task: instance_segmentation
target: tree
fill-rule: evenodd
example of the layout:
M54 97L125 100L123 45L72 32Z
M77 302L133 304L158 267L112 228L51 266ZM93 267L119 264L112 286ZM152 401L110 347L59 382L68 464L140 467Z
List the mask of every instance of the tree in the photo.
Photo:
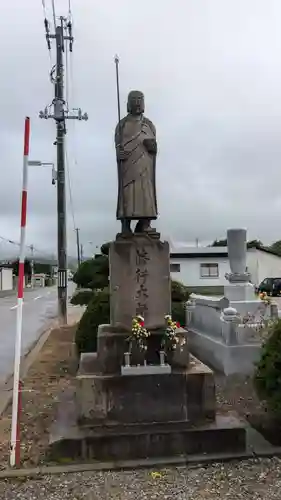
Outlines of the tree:
M248 242L247 243L247 247L248 249L253 248L257 248L257 249L261 248L265 248L263 244L260 240L252 240Z
M247 243L247 248L265 248L263 244L260 240L252 240L248 242ZM217 239L209 246L214 247L223 247L227 246L227 239L225 239L217 240ZM281 240L280 242L280 253L281 251Z
M25 259L24 266L24 274L30 276L31 276L32 272L31 264L29 260L27 259ZM19 272L19 259L18 259L12 263L13 274L16 276L18 276Z
M227 246L227 239L225 239L217 240L217 239L209 246L214 247L223 247Z
M87 260L80 264L79 268L74 275L73 280L79 287L85 288L89 288L93 290L102 289L108 286L109 282L108 278L109 276L109 268L108 257L104 255L98 255L91 259Z
M270 250L280 256L281 256L281 240L278 240L269 246L269 250Z

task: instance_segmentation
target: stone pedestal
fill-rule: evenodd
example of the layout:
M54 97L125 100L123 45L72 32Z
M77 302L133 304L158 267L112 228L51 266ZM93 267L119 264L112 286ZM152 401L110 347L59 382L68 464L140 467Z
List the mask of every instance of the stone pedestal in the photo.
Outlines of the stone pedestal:
M77 446L81 445L82 458L109 459L138 459L144 457L178 455L182 453L212 453L216 451L245 450L245 429L236 421L232 424L217 418L215 410L215 387L213 371L194 358L190 363L188 340L188 332L184 329L178 329L177 334L185 338L183 343L168 353L165 360L160 356L161 342L165 327L165 315L171 312L169 253L168 242L161 242L159 234L153 232L148 234L134 234L127 237L119 237L109 245L110 290L111 298L111 325L99 325L98 333L97 352L82 354L78 371L75 403L76 413L76 438L70 437L70 441L76 440ZM131 332L132 318L138 314L143 314L145 326L151 333L147 341L146 363L138 370L128 371L128 354L125 361L125 353L128 348L128 338ZM63 435L59 432L52 442L53 449L59 449L59 442L69 440L67 436L74 433L73 426ZM162 368L166 365L170 370L151 370L151 366ZM126 363L126 375L120 368Z
M253 287L255 286L250 283L231 283L228 285L224 286L224 295L232 304L232 302L241 301L247 301L253 302L251 301L256 301L255 288Z
M163 328L165 315L171 312L170 279L169 244L161 241L159 233L153 232L146 234L133 234L126 237L122 236L117 237L116 241L110 243L109 250L110 283L111 305L111 325L120 325L131 327L132 318L138 314L144 316L146 328L151 329Z
M88 427L103 422L109 425L134 423L177 422L182 421L190 424L215 419L215 386L213 372L207 367L197 360L193 361L185 371L175 371L169 374L138 375L110 375L106 376L94 372L95 366L95 355L87 355L81 358L77 379L78 386L77 397L79 420L80 425Z

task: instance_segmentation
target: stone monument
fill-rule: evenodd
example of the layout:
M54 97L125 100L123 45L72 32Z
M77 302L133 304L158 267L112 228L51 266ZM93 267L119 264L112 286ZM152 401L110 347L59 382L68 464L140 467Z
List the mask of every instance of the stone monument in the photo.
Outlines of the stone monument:
M117 124L115 135L115 142L118 170L118 188L117 219L122 221L122 233L131 232L131 221L137 220L135 231L137 233L150 230L150 221L157 218L156 179L155 171L156 165L157 146L156 137L156 129L152 122L144 116L144 96L142 92L138 91L130 91L128 98L127 107L128 115Z
M185 329L179 329L181 337L185 342L177 346L164 361L161 343L165 329L165 316L171 312L171 299L169 246L151 226L151 220L157 219L157 206L155 176L157 147L155 126L144 115L144 95L138 91L131 91L128 98L128 115L118 123L115 134L119 186L118 190L117 219L121 221L121 231L109 245L110 325L99 325L98 333L97 352L82 354L77 375L76 411L78 432L71 431L68 440L81 442L83 458L124 460L202 452L208 453L245 450L245 430L242 425L233 426L232 421L225 417L216 417L215 406L215 387L213 371L194 358L190 359L188 348L188 335ZM130 364L127 341L132 331L132 319L140 314L143 318L149 334L145 359L142 365ZM52 434L53 445L62 440L61 435L57 438ZM132 221L137 221L134 233L131 227Z
M247 233L246 229L229 229L227 232L227 241L229 260L231 272L225 276L229 283L229 284L224 287L224 296L230 300L228 301L255 301L256 299L254 286L250 281L252 276L247 271L246 265L247 247Z

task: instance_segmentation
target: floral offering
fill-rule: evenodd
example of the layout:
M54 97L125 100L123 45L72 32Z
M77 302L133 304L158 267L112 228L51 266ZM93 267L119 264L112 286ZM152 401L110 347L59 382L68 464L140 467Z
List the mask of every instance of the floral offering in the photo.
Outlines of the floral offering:
M181 327L180 323L176 321L173 321L171 315L166 315L165 318L166 327L162 341L162 345L161 347L166 351L172 349L176 349L177 345L183 346L186 342L185 338L181 335L180 336L177 334L177 330Z
M141 315L138 315L132 319L132 331L130 337L129 336L128 340L130 343L130 348L132 348L132 344L133 344L141 350L147 350L147 339L150 335L150 332L145 328L144 319Z
M262 300L266 305L270 305L271 301L270 297L268 296L266 292L261 292L259 295L260 300Z

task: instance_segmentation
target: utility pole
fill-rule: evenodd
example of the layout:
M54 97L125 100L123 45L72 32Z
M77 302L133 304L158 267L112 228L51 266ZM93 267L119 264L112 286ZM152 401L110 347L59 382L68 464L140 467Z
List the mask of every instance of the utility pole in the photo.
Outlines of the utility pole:
M83 261L84 256L83 255L83 244L81 244L80 257L80 263L84 262Z
M55 34L50 34L49 23L47 19L44 20L48 50L52 50L50 40L54 39L56 44L56 71L55 78L52 80L53 70L51 73L51 81L55 82L55 96L52 103L53 109L53 113L49 113L49 109L47 106L44 111L40 111L39 116L41 118L47 119L51 118L55 120L57 132L55 144L57 148L57 241L58 263L58 313L61 324L67 324L67 255L66 218L65 170L65 144L64 140L66 132L65 120L70 119L87 120L89 116L85 113L82 115L81 109L76 110L74 115L69 113L64 97L64 59L63 54L68 48L65 44L69 44L69 51L72 52L73 44L74 39L72 35L72 22L61 16L58 25L55 24Z
M79 228L77 228L75 229L76 233L77 250L77 262L79 268L81 262L80 253L80 249L79 232Z

